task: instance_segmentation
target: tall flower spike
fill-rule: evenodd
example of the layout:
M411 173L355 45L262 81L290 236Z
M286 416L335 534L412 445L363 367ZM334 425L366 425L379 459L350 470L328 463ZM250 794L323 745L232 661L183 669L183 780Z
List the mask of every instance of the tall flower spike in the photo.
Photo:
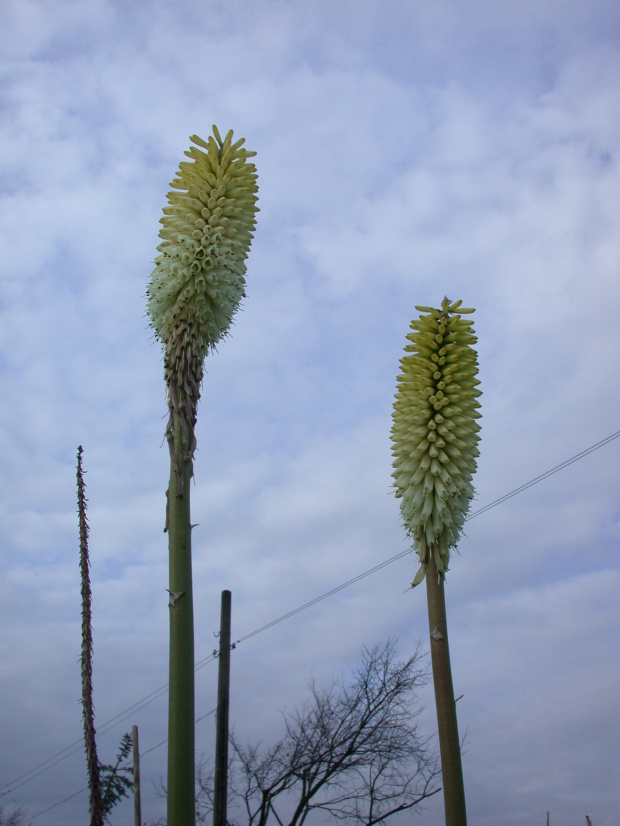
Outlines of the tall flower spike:
M429 555L433 553L439 576L444 578L450 559L450 548L456 547L474 491L471 480L475 472L479 438L478 365L472 321L463 319L462 315L474 312L444 298L440 309L417 306L422 315L412 322L397 384L391 433L394 461L392 474L405 528L412 537L421 565L411 586L417 586L424 578Z
M168 390L170 410L178 410L181 419L185 449L191 460L195 445L193 433L205 357L228 332L234 315L245 292L246 261L255 227L257 182L256 167L246 160L256 154L242 148L244 138L232 144L233 130L229 131L223 141L217 128L213 125L213 134L206 142L194 134L190 139L195 145L184 153L192 160L181 162L177 176L172 182L161 223L159 252L147 291L148 311L156 336L164 345L164 372Z

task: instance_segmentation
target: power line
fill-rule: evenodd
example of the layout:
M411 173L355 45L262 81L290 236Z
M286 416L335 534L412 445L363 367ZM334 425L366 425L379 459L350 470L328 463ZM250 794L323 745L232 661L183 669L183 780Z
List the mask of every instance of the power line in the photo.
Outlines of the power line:
M314 599L273 620L268 623L238 639L235 644L243 642L284 621L331 596L357 582L365 578L405 556L411 553L411 549L407 549L387 559L370 569L358 575Z
M247 640L307 609L411 553L408 549L395 555L329 591L258 628L237 640L236 644ZM506 494L467 516L466 522L497 506L609 443L620 436L620 430L609 436ZM15 779L12 783L17 785L8 784L4 786L12 786L11 790L18 788L43 773L75 752L82 744L82 740L77 740L69 746ZM100 730L100 734L106 733L132 713L139 711L166 693L168 687L167 683L105 722ZM195 672L213 659L212 655L196 664ZM41 767L41 772L31 774ZM17 782L32 774L21 783ZM63 756L59 761L54 758Z
M609 443L620 436L620 430L609 436L586 449L526 483L480 509L468 515L465 521L468 521L480 515L544 480Z
M32 820L52 810L74 798L88 790L88 787L84 787L78 791L66 797L45 809L37 813L31 817L31 821Z
M275 626L384 568L411 553L410 548L387 559L319 596L252 631L237 640L235 646ZM522 485L467 516L464 521L468 521L488 511L530 488L620 437L620 430L610 435ZM62 761L82 747L82 741L78 740L7 784L3 784L2 790L12 791L26 784ZM105 733L131 715L139 711L165 694L168 689L168 683L162 686L108 720L100 729L99 734ZM196 663L194 670L198 671L215 657L211 655ZM162 745L168 740L164 740L158 745Z
M316 598L249 633L237 640L236 645L284 621L372 574L411 553L410 548L395 555ZM620 436L620 430L604 439L517 488L467 516L464 521L468 521L486 512L531 487L612 441Z
M80 750L83 746L83 741L80 739L75 741L60 751L38 764L28 771L17 777L11 782L2 786L3 793L12 792L33 780ZM133 714L137 713L165 694L168 689L168 682L108 720L98 729L98 736L106 733ZM215 658L211 655L196 664L193 671L197 671Z
M61 800L41 811L31 816L30 820L33 820L81 794L88 790L88 785L78 791L67 796ZM169 738L166 738L154 746L139 754L140 759L159 748L167 742ZM215 708L195 720L195 724L216 712ZM127 764L119 769L121 770L128 770L133 768L133 764Z

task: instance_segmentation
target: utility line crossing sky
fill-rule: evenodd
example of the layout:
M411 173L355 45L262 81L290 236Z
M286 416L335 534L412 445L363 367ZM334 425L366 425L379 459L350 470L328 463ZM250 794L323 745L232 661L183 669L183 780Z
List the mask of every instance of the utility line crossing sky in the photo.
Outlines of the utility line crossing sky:
M248 633L234 642L233 647L256 636L352 585L411 553L409 549L387 559L375 566L287 613ZM609 444L620 436L619 430L502 496L468 514L466 521L482 514L546 479L595 451ZM0 788L0 795L5 791L12 791L30 782L83 746L82 740L78 740L4 786ZM168 691L167 683L123 710L102 725L98 732L102 733L117 726L132 714L148 705ZM87 786L32 816L33 820L88 790ZM144 757L167 743L167 738L140 753L140 758ZM195 672L216 659L215 653L195 664ZM195 719L196 724L215 713L215 708ZM132 765L128 763L122 768L131 769Z

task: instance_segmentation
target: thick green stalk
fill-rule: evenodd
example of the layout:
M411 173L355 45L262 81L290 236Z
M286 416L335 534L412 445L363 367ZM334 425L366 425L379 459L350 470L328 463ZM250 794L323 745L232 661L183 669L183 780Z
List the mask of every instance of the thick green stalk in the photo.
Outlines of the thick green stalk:
M195 135L190 139L195 145L184 153L192 160L181 162L161 218L160 244L147 294L151 324L164 347L164 375L167 386L170 417L166 432L171 461L166 528L169 532L170 586L170 669L168 795L168 826L193 826L195 822L194 785L194 682L190 502L190 483L195 446L194 429L205 358L229 332L232 319L245 293L246 261L255 228L257 179L255 166L247 160L256 154L243 149L244 138L232 143L232 129L222 138L216 126L207 142Z
M426 568L427 597L433 678L436 704L443 784L445 815L446 826L466 826L467 821L459 736L450 661L443 577L438 576L434 553L430 553Z
M191 461L185 461L180 417L176 411L171 411L171 468L168 495L170 647L169 674L168 767L167 792L167 826L193 826L195 822L194 676L194 645L190 507ZM183 484L179 485L179 474L183 475Z

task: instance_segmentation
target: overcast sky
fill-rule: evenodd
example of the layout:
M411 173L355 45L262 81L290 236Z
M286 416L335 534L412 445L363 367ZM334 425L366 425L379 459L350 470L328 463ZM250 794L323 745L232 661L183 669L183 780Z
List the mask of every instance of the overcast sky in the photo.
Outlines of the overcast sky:
M166 408L161 352L149 331L145 300L166 193L191 136L232 129L257 156L260 214L248 262L247 297L230 336L208 360L199 410L193 498L196 661L205 661L217 644L221 589L231 589L236 640L408 548L391 484L390 425L396 373L416 304L438 305L445 294L476 308L483 414L475 511L620 430L619 333L620 8L615 0L462 0L177 1L5 0L0 6L1 101L0 136L0 440L2 459L0 511L0 782L10 788L0 805L25 805L38 826L87 822L88 800L86 786L80 699L80 606L75 474L77 445L83 445L91 532L95 705L100 759L111 763L122 735L137 723L142 745L143 820L154 820L165 811L153 788L166 769L166 693L107 730L105 723L166 684L168 661L167 539L163 532L169 454L163 442ZM481 826L551 824L616 826L620 804L619 730L620 438L468 523L445 586L461 735L467 732L464 771L470 823ZM353 667L362 647L397 636L403 658L427 632L425 589L406 590L418 566L407 556L318 604L239 644L233 653L231 719L240 737L268 741L277 734L281 711L303 700L310 675L326 682ZM214 708L218 669L211 660L196 675L197 717ZM197 723L197 747L209 757L213 749L213 716ZM443 823L443 802L437 795L415 821L428 826ZM427 732L436 726L431 686L420 697ZM117 808L114 824L131 823L131 806Z

